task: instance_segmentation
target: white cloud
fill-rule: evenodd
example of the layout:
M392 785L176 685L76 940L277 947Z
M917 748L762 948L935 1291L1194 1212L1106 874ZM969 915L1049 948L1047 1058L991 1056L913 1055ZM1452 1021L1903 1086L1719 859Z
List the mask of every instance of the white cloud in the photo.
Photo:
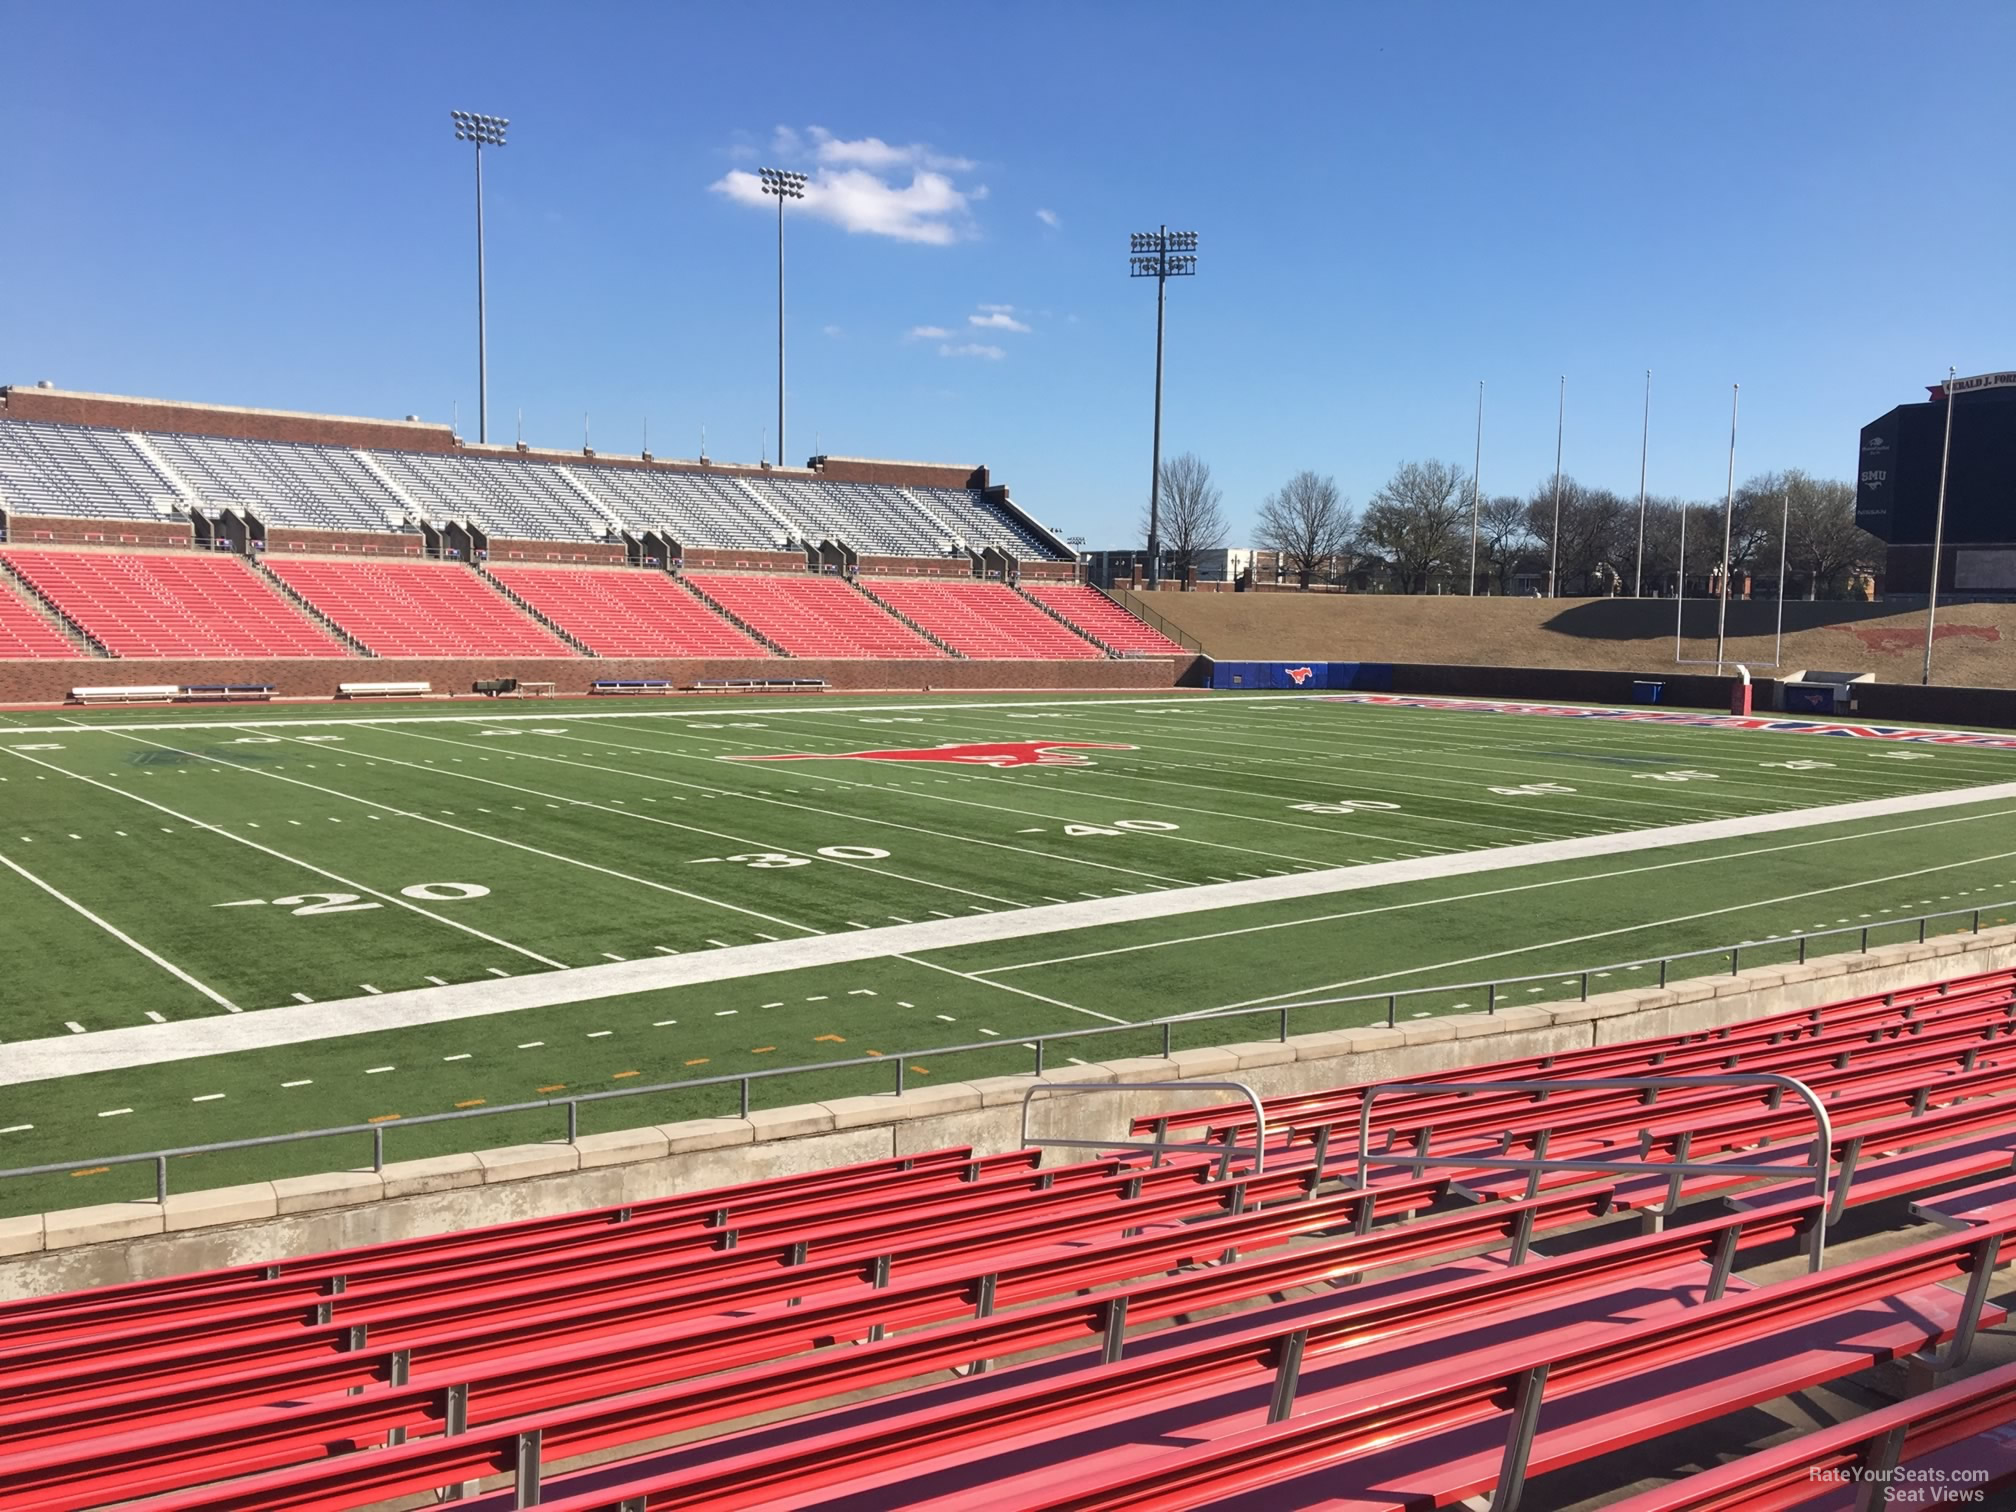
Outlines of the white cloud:
M954 344L941 345L938 353L944 357L969 357L995 361L1001 360L1006 354L1002 347L977 343Z
M977 327L1023 333L1030 332L1030 326L1016 319L1004 309L996 309L989 313L968 315L968 323Z
M947 328L933 325L922 325L911 328L905 339L914 340L926 339L943 340L949 337L951 333Z
M827 324L822 328L823 334L832 339L841 339L845 334L842 327L836 324Z
M858 234L877 235L929 245L946 245L974 235L970 205L987 197L987 186L957 184L952 176L971 173L977 166L972 160L938 152L923 144L895 145L873 136L847 141L818 126L801 132L781 125L772 134L771 149L782 167L809 157L814 165L802 200L802 211ZM755 173L739 168L718 179L710 188L738 203L753 206L770 206Z
M1047 226L1057 230L1061 225L1061 219L1055 211L1047 208L1040 208L1035 211L1036 218Z

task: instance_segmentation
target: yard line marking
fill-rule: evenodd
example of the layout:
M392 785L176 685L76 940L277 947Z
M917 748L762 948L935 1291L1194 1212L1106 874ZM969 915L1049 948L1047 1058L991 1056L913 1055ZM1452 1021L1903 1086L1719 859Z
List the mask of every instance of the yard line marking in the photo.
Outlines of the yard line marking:
M155 1010L144 1010L144 1016L154 1023L161 1023L166 1022L165 1017Z
M543 1047L545 1042L541 1041L534 1041L520 1044L516 1047L520 1050L524 1050Z
M365 983L360 985L362 990L370 994L376 995L380 993L380 989L371 984Z
M296 992L291 995L295 1001L304 1004L312 1004L315 999L304 993Z
M289 1089L299 1087L313 1085L312 1079L301 1079L299 1080L287 1081L280 1084L283 1089Z
M1003 988L1015 994L1114 1024L1123 1024L1130 1021L1102 1012L1086 1008L1055 998L998 982L936 963L922 960L912 956L898 954L894 959L959 977L978 984Z
M438 986L444 986L448 985L445 979L432 975L426 975L425 980Z
M927 834L937 839L971 843L1028 854L1023 848L977 838L932 830L856 813L852 814L807 804L794 803L757 793L719 793L706 789L704 784L654 774L598 765L594 763L567 757L527 753L528 759L620 777L637 782L653 782L701 790L709 799L722 796L738 797L783 808L810 812L855 823ZM794 855L808 854L785 844L750 839L647 815L614 809L590 800L569 798L568 802L574 805L701 834L743 845L760 847ZM954 884L912 875L864 862L826 857L827 862L925 887L1001 902L1011 901ZM627 746L619 743L596 741L570 734L569 738L596 745L610 745L612 749L632 751L648 755L673 755L706 762L714 761L714 757L661 748ZM408 731L397 731L409 737L453 745L458 743L445 736L419 734ZM1078 858L1058 858L1077 860L1109 870L1132 870ZM438 773L478 781L495 781L470 774ZM384 759L395 764L416 765L390 757Z
M64 1026L73 1033L80 1034L87 1032L82 1024L72 1021L66 1021Z
M915 953L1254 904L1313 897L1403 883L1730 840L2016 799L2016 782L1926 793L1535 844L1190 889L745 946L673 958L651 958L513 978L508 984L477 982L298 1007L277 1006L252 1014L102 1030L90 1035L17 1042L0 1061L0 1085L15 1085L96 1070L154 1064L244 1049L294 1044L775 972L895 957L920 965ZM1638 869L1744 860L1751 852L1717 849L1707 856L1647 865ZM1882 832L1863 829L1800 844L1829 844L1870 839ZM1982 815L1960 815L1930 824L1978 823Z
M223 1093L213 1093L193 1096L190 1101L198 1103L224 1099L227 1095Z
M133 1113L133 1108L128 1107L102 1111L96 1115L102 1118L126 1115Z
M388 1065L370 1068L366 1068L364 1073L366 1075L387 1073L396 1070L396 1067Z
M167 814L206 832L259 851L274 858L299 867L351 889L368 895L558 969L565 969L565 963L553 960L468 925L430 911L398 895L387 893L229 831L222 827L189 816L110 784L42 762L38 758L14 751L15 757L46 766L61 775ZM206 989L202 989L221 1003L225 1001ZM231 1012L239 1011L235 1006L224 1003Z
M592 1038L609 1037L614 1031L603 1030L588 1032L585 1037Z
M442 1057L444 1062L451 1062L467 1060L472 1058L472 1054L466 1052Z
M511 974L501 968L499 968L493 966L485 968L489 974L502 978L508 978Z
M241 1010L227 998L96 914L1 853L0 866L4 866L157 966L231 1013Z
M0 1134L32 1131L36 1127L32 1124L18 1124L0 1128Z

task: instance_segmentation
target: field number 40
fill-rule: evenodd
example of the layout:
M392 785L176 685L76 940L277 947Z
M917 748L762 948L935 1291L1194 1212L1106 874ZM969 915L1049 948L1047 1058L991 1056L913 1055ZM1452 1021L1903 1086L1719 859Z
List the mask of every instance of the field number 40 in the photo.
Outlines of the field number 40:
M1632 773L1633 779L1666 782L1684 782L1692 780L1717 780L1716 774L1690 769L1682 769L1657 773Z

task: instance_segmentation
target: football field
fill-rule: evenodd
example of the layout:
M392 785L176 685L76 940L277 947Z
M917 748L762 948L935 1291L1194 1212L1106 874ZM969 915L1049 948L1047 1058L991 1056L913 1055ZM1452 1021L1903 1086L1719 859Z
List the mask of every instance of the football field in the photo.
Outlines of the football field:
M1571 970L1741 942L1758 965L1792 932L1869 925L1949 908L2016 917L2016 749L1380 703L1320 694L1002 695L170 709L0 715L0 1168L77 1160L76 1172L0 1183L0 1211L150 1194L153 1173L85 1158L824 1063L869 1061L755 1083L758 1107L889 1088L893 1056L916 1085L1029 1068L1031 1034L1110 1030L1143 1020ZM357 1163L365 1147L347 1140L186 1159L176 1189ZM555 1137L558 1120L546 1110L389 1134L390 1158ZM588 1105L583 1132L735 1110L733 1083ZM1157 1029L1048 1046L1051 1062L1159 1052ZM1296 1031L1385 1020L1384 999L1295 1009ZM1180 1030L1178 1046L1272 1035L1272 1016ZM1402 1016L1484 1006L1478 992L1400 999ZM1546 1001L1581 989L1569 979L1504 988L1498 1001ZM1621 967L1593 990L1651 980Z

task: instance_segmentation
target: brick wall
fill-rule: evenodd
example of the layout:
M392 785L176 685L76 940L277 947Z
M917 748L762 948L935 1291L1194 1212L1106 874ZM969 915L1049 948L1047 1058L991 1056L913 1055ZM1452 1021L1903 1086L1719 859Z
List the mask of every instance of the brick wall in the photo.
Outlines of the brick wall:
M292 555L306 553L341 555L367 554L371 555L417 557L424 555L425 545L422 537L403 533L325 530L276 527L268 530L265 538L269 554Z
M195 544L192 525L186 518L144 521L126 520L99 521L9 513L5 517L8 541L14 544L76 544L154 547L190 547Z
M806 572L807 560L802 552L731 548L686 548L681 560L686 569L779 571Z
M865 575L962 579L971 579L974 574L971 560L966 558L917 558L862 555L858 560L859 571Z
M547 540L520 540L491 538L488 548L490 563L537 562L625 565L628 560L627 548L621 543L558 542Z
M449 427L418 422L392 421L207 405L154 399L15 387L6 392L6 414L13 418L131 430L166 432L423 452L449 452L457 448Z
M819 475L831 481L876 483L899 487L988 488L988 468L955 464L939 464L828 456L822 460Z
M771 677L824 678L838 690L1154 690L1189 681L1194 659L1102 661L898 661L755 658L743 660L676 660L578 657L469 659L377 658L194 660L125 659L85 663L0 661L0 704L61 703L72 687L135 684L272 683L287 697L333 697L340 682L424 680L438 692L468 693L473 680L503 677L554 682L559 693L583 693L597 679L668 678L683 688L698 678Z

